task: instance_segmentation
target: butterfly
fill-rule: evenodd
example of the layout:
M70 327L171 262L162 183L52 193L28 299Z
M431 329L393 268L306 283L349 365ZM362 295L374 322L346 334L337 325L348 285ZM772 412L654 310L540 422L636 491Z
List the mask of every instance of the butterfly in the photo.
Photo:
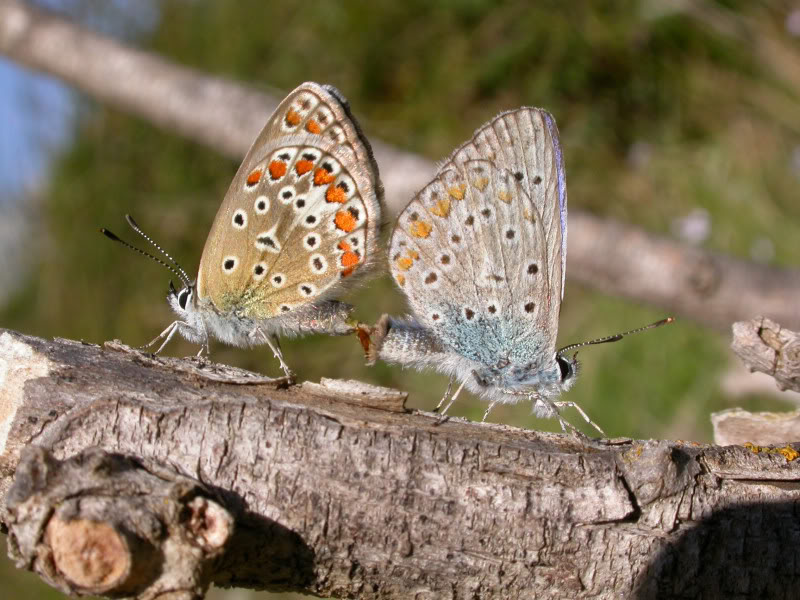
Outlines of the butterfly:
M671 321L667 320L636 330L555 350L566 271L567 239L567 194L563 156L555 119L543 109L525 107L502 113L476 131L472 139L460 147L441 165L433 180L414 197L397 219L389 244L389 269L396 283L407 298L412 315L406 318L382 317L364 342L370 363L380 360L421 369L432 368L450 376L450 385L437 410L448 397L454 379L462 383L445 408L445 412L464 387L490 402L483 419L497 403L513 403L530 398L536 416L558 418L564 432L569 425L560 415L559 407L574 406L586 420L602 432L577 405L557 399L575 383L579 368L577 358L566 353L583 345L616 341L623 336Z
M247 153L232 182L217 213L203 249L197 278L192 281L177 262L127 217L129 224L166 258L166 262L123 241L106 229L101 232L169 268L184 285L178 292L171 281L167 301L178 318L147 346L163 340L156 354L178 333L207 352L210 337L241 348L267 343L287 376L291 374L278 345L277 336L313 333L344 334L354 331L348 319L353 307L331 299L374 262L382 213L383 189L371 147L351 113L348 102L335 87L308 82L294 89L277 107Z

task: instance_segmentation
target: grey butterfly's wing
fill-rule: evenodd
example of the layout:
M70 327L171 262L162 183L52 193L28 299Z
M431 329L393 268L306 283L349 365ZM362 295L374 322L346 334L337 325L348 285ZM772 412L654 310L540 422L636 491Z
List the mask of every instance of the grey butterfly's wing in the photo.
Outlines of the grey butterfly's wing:
M476 132L474 139L456 150L430 183L412 201L399 217L390 242L390 271L407 296L415 316L451 349L484 365L493 365L520 354L553 358L563 279L563 242L566 230L561 228L561 215L566 213L563 165L552 118L542 110L526 108L503 114Z
M549 270L552 279L550 283L551 289L558 299L563 299L567 249L567 193L564 165L558 130L554 118L546 111L538 108L525 107L502 113L476 131L472 139L454 152L449 161L457 162L477 158L491 159L498 167L512 172L527 192L531 202L541 217L547 241Z
M324 300L357 270L368 264L376 254L383 191L371 149L340 93L330 86L304 83L289 94L279 105L245 157L217 213L202 255L197 286L199 299L210 300L219 312L236 312L245 317L265 319Z

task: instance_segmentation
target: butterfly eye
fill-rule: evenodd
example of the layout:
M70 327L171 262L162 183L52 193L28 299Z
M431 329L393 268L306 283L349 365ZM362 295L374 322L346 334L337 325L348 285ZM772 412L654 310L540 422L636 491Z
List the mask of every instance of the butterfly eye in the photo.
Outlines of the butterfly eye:
M185 310L188 299L190 295L190 292L188 288L181 291L179 297L178 297L180 308Z
M556 355L556 360L560 370L561 378L562 382L567 380L571 378L575 375L575 370L573 364L573 362L567 359L560 355Z

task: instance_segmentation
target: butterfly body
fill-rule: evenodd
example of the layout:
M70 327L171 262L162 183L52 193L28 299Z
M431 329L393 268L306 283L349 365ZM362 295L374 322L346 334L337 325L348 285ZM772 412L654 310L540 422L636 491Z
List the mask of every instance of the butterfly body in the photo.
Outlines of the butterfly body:
M476 335L472 340L483 345L484 350L477 356L470 352L460 352L454 348L446 347L418 322L410 319L395 319L390 317L380 320L373 333L374 346L371 358L422 370L431 369L463 383L465 388L491 404L500 403L512 404L528 399L533 400L533 412L540 417L555 417L549 403L571 388L575 381L578 367L577 360L544 353L541 348L548 342L546 335L533 335L524 343L516 345L494 345L493 335L487 330L484 335Z
M433 368L461 382L463 386L493 404L532 399L535 412L541 416L557 416L554 400L574 383L578 361L558 355L555 346L566 264L567 200L563 161L555 122L548 112L531 107L503 113L482 127L441 166L435 177L403 210L392 232L389 255L390 271L409 302L412 316L405 319L382 318L373 330L370 358L420 368Z
M352 327L347 321L353 309L350 305L332 300L320 302L276 318L257 319L247 315L242 309L235 309L222 313L209 298L197 299L195 287L184 287L181 291L171 290L167 297L168 303L178 317L176 331L190 342L205 345L211 337L225 344L246 348L266 343L261 335L276 337L292 337L303 334L318 333L337 335L344 335L352 332Z

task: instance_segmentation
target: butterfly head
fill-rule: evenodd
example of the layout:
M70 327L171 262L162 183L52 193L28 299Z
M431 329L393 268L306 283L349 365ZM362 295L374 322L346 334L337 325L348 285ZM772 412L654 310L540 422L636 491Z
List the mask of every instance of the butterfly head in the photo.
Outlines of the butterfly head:
M179 291L175 289L174 284L170 281L167 299L169 304L178 317L181 325L178 330L188 341L207 343L207 329L203 312L200 310L196 297L196 282L191 280L185 271L170 254L143 232L130 215L126 215L126 219L131 228L141 236L159 252L166 261L123 240L107 229L101 229L102 233L114 241L158 263L170 271L179 278L184 287Z
M172 281L169 282L169 291L167 297L167 301L175 313L182 318L192 313L196 312L196 290L194 282L186 284L180 291L176 290Z
M506 365L496 365L494 369L481 371L484 387L490 388L495 387L502 391L507 390L514 390L512 395L516 395L521 391L534 391L537 395L554 399L570 389L578 378L580 364L577 358L577 353L571 355L558 352L550 363L529 360L522 363L510 363Z
M559 369L561 390L564 391L571 389L575 382L579 373L580 368L580 364L577 358L577 352L570 357L559 352L556 355L555 359Z
M200 343L207 343L208 333L207 315L201 310L197 300L196 286L195 282L185 282L181 290L177 291L170 280L167 301L181 323L180 332L182 336L191 342Z

